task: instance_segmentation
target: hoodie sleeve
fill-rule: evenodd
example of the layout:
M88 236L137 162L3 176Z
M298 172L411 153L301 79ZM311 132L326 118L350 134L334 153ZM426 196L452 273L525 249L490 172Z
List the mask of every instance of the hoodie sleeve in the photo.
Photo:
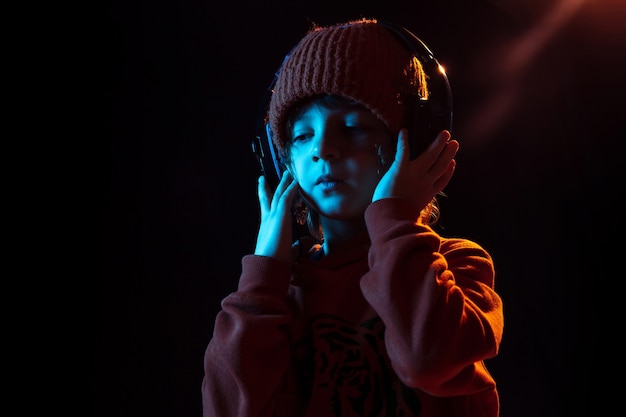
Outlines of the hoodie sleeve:
M494 264L489 254L476 243L463 239L443 239L429 227L415 222L420 212L412 203L401 199L384 199L371 204L366 211L366 220L372 243L369 255L370 271L360 280L363 295L377 312L386 326L385 341L393 369L405 384L437 397L469 395L495 388L495 383L481 361L497 355L503 332L503 309L501 299L494 290Z
M242 259L242 273L237 291L224 298L221 311L217 314L212 338L205 352L204 363L205 374L202 384L203 417L269 416L277 400L274 395L283 380L290 361L288 335L284 329L291 319L286 299L290 276L288 265L267 257L248 255Z

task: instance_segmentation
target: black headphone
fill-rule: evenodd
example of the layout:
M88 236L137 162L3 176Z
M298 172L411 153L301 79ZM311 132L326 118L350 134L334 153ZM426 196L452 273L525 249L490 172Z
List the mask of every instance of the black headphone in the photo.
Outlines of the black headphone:
M429 98L425 100L416 95L410 98L406 106L405 122L403 126L409 130L410 158L414 159L427 148L441 130L451 131L452 121L452 94L447 76L443 68L435 58L430 49L415 35L404 27L388 22L377 22L394 34L421 63L426 74L429 92ZM262 100L256 127L256 136L252 143L252 150L258 160L262 173L270 184L276 185L280 179L285 168L272 141L272 136L267 115L268 108L274 86L280 72L281 65L275 75ZM284 57L283 64L288 59L289 54Z

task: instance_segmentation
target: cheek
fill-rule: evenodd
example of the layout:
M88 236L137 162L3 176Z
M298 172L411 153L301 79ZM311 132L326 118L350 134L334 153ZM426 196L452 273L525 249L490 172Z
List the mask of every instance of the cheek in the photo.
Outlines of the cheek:
M370 194L374 194L373 193L381 178L384 172L382 167L380 168L376 168L372 170L368 171L363 180ZM371 195L367 196L371 198Z
M292 160L288 167L292 175L296 180L296 181L302 185L307 182L308 179L307 172L311 172L311 169L307 169L307 165L301 160Z
M384 174L385 168L380 165L378 156L370 153L355 161L352 167L352 171L360 184L364 192L367 190L367 193L373 192L383 174Z
M383 166L381 163L381 155L378 154L375 147L372 147L372 150L363 153L357 158L355 160L357 164L357 170L363 174L363 176L376 176L378 172L382 170Z

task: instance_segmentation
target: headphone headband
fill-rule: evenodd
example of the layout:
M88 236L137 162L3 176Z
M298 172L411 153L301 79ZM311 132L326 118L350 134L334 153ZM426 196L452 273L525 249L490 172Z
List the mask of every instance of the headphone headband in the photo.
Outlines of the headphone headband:
M417 96L411 97L410 102L406 104L405 121L405 126L409 131L410 155L411 159L415 158L425 150L441 130L451 131L452 125L452 95L448 79L444 69L435 58L433 53L424 42L406 28L387 21L378 21L377 24L381 25L395 35L406 48L410 52L420 61L428 79L428 86L429 94L428 99L423 99ZM287 54L266 91L262 100L257 120L256 130L257 134L252 143L252 150L258 160L262 173L271 184L277 184L281 177L284 169L273 141L267 113L273 90L280 71L290 54Z

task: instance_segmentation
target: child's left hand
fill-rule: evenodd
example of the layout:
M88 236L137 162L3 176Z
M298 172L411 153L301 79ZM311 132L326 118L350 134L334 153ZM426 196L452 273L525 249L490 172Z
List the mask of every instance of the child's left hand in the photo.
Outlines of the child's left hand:
M454 172L456 164L454 159L459 147L458 141L450 139L450 134L447 130L442 131L426 150L414 160L410 160L410 153L408 141L408 132L405 128L399 132L395 160L381 179L374 192L372 201L392 197L403 198L411 201L422 209L448 184Z

